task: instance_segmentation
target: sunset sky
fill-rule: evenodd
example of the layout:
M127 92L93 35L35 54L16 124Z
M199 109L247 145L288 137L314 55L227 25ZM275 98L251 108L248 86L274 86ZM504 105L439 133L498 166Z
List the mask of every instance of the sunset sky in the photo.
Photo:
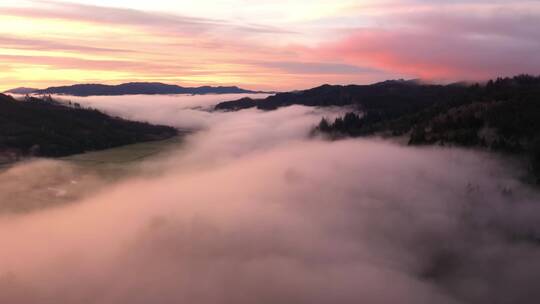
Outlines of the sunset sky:
M368 83L391 78L421 78L434 81L476 80L522 73L540 74L540 1L430 0L288 0L157 0L147 1L125 0L62 1L0 0L0 91L21 86L43 88L49 86L87 82L115 84L130 81L158 81L183 85L236 85L251 89L280 90L301 89L323 84Z

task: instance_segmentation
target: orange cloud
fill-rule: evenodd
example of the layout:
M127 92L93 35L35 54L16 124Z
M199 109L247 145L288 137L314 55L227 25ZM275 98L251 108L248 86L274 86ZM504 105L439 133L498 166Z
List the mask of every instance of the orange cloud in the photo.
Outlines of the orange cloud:
M18 86L44 86L86 82L117 83L127 81L159 81L180 83L185 85L198 84L240 85L248 88L274 90L300 89L325 83L347 83L370 82L398 77L418 77L442 80L476 79L522 73L540 74L540 31L540 7L526 1L510 4L500 1L489 3L479 0L454 2L414 0L376 2L347 0L331 5L318 0L316 12L294 23L284 25L280 20L267 24L257 24L257 16L240 15L230 19L217 18L218 14L210 14L206 17L184 16L169 13L49 1L30 1L30 5L0 5L0 59L5 68L0 71L0 90ZM278 5L283 10L287 8L285 1L264 4L276 14ZM241 1L244 6L256 5Z

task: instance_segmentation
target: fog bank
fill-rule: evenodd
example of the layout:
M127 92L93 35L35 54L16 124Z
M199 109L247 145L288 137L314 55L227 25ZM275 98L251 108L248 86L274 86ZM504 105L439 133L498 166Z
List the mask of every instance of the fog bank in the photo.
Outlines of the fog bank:
M136 175L108 185L100 185L100 191L74 197L70 204L29 213L0 214L0 303L354 303L536 303L540 296L540 216L538 192L518 180L520 169L490 154L454 149L405 147L375 139L348 140L332 142L308 138L309 129L323 116L337 115L339 109L322 110L303 107L291 107L271 112L249 110L233 113L207 112L178 106L179 99L162 102L158 109L149 104L152 97L142 97L129 105L113 109L97 103L92 105L128 118L138 118L185 127L200 126L202 130L188 137L183 147L174 153L138 164L139 169L160 173L149 175ZM30 174L25 172L16 184L28 191L41 191ZM21 165L41 166L44 176L72 166L59 161L48 169L41 162ZM16 186L2 182L0 189L4 193ZM91 183L103 181L99 174L93 174ZM205 106L222 100L204 101ZM111 105L125 103L111 99ZM20 166L15 172L30 169Z

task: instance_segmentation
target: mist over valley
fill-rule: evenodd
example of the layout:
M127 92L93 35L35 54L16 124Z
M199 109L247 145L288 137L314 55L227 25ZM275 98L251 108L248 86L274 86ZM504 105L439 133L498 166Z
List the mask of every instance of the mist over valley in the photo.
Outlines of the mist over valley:
M322 117L337 118L348 108L317 108L295 105L268 112L252 109L235 112L207 111L223 98L215 96L151 96L75 98L71 100L121 117L182 128L198 130L148 158L118 163L110 154L86 157L99 163L77 163L77 157L55 160L30 160L1 171L0 238L5 249L0 252L0 301L8 303L130 303L194 301L201 303L312 302L433 303L529 303L537 294L536 282L539 271L539 192L535 187L520 180L527 173L521 164L487 152L444 147L410 147L388 140L372 138L331 141L309 135ZM133 154L146 148L131 148Z

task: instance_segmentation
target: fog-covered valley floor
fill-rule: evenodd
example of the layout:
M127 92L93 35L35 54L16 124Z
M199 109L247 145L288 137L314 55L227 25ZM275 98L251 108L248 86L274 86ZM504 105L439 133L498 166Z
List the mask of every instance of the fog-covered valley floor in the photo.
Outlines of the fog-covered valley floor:
M222 96L133 96L80 98L73 100L123 117L197 130L165 153L132 164L120 178L110 176L117 168L91 169L69 160L34 160L0 172L0 205L21 206L16 213L0 206L0 300L0 303L343 303L536 303L540 297L540 198L538 191L520 181L524 171L518 165L491 154L454 148L412 148L377 139L330 141L309 137L310 129L322 118L342 114L344 109L319 109L296 106L270 111L211 112L204 110L224 97Z

